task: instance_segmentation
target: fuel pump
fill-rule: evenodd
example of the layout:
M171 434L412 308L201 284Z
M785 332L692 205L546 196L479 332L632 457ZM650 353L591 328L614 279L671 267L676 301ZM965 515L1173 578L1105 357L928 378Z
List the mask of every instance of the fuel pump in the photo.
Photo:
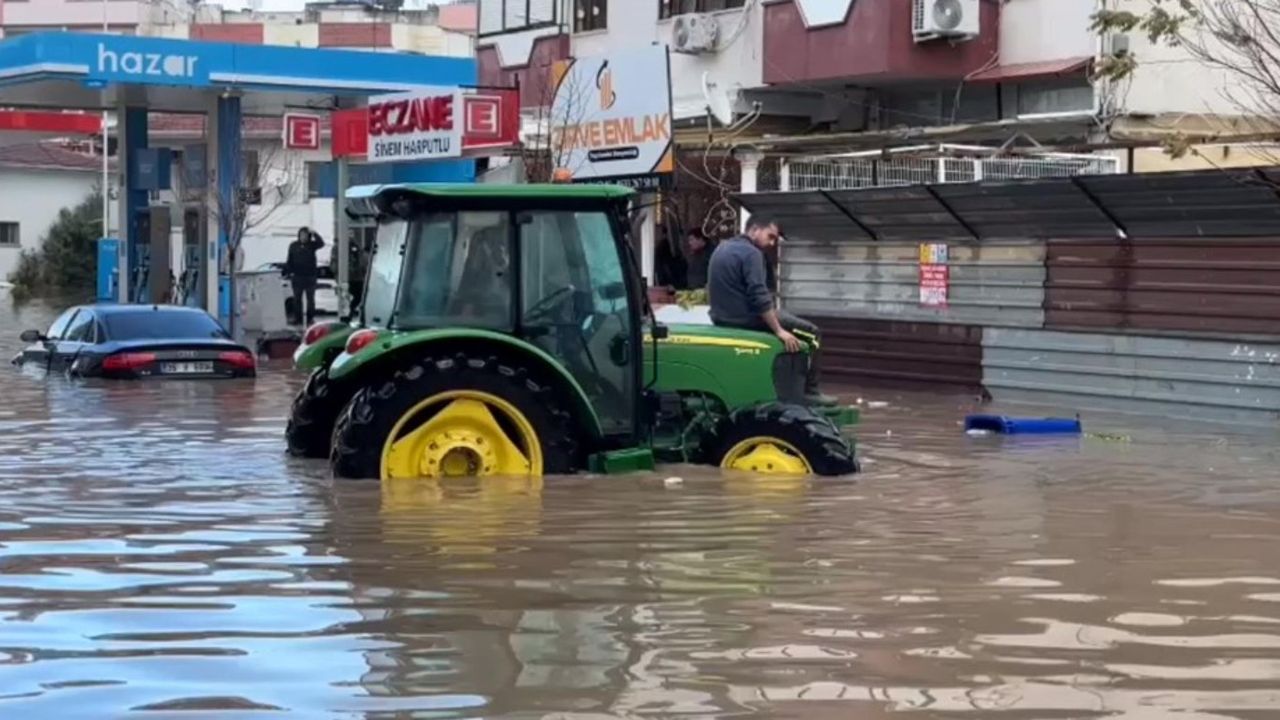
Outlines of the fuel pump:
M179 303L191 307L206 307L206 284L202 279L207 257L207 241L208 225L205 208L197 203L185 207L183 213L182 252L181 270L179 277Z

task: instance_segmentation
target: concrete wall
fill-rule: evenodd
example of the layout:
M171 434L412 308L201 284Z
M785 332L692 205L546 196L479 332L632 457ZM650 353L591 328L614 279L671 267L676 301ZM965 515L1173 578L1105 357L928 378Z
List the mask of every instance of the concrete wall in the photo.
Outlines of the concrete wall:
M719 92L725 92L735 99L739 90L758 87L763 84L763 12L761 3L757 2L742 8L720 11L712 14L719 24L722 50L698 56L671 53L672 93L676 119L705 115L706 102L703 95L703 74L707 73ZM608 30L574 34L571 39L573 56L584 56L604 54L616 49L672 42L673 20L658 20L658 3L632 0L610 0L608 7Z
M999 38L1000 64L1008 65L1048 61L1074 57L1091 56L1095 54L1095 36L1089 32L1090 18L1097 3L1085 0L1013 0L1002 5Z
M176 23L189 19L192 13L184 7L186 2L147 2L143 0L111 0L107 2L87 2L83 0L29 0L25 2L9 1L0 2L0 16L7 27L25 27L54 28L63 26L78 28L102 27L104 16L110 26L134 26L150 23Z
M58 170L40 170L0 167L0 222L19 222L20 247L0 245L0 282L6 281L15 266L21 249L35 249L56 218L59 211L65 207L74 206L91 193L99 177L93 172Z

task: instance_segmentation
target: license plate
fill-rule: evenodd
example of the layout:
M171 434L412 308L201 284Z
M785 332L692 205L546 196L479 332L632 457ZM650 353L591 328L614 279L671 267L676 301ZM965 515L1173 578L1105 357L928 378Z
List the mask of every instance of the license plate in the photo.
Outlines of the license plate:
M212 373L214 370L214 364L210 361L205 362L181 362L163 363L161 366L161 371L166 374L191 374Z

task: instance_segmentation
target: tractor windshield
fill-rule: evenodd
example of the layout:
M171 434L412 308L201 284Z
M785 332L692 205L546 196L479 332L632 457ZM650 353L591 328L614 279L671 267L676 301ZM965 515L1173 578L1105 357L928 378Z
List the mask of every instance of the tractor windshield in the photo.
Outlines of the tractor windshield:
M402 220L383 220L378 227L373 256L368 269L365 293L362 305L364 324L371 327L388 327L392 320L404 257L404 246L409 224Z

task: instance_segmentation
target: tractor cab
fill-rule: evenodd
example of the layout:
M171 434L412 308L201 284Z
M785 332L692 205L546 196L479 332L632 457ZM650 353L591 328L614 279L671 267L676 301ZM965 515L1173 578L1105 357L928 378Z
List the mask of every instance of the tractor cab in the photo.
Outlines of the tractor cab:
M392 477L462 474L535 474L651 467L655 458L695 461L718 452L734 413L750 408L768 423L781 409L804 416L795 428L811 421L835 426L815 412L777 402L790 382L795 358L780 358L781 346L771 335L712 327L659 327L653 321L627 234L631 189L610 186L554 185L402 185L352 189L350 212L376 216L378 229L359 318L349 325L326 324L310 329L295 359L314 373L295 402L288 433L292 451L305 456L328 454L339 476ZM736 453L762 468L770 462L790 472L822 472L822 459L785 460L805 439L773 442L777 455L754 454L752 437Z

